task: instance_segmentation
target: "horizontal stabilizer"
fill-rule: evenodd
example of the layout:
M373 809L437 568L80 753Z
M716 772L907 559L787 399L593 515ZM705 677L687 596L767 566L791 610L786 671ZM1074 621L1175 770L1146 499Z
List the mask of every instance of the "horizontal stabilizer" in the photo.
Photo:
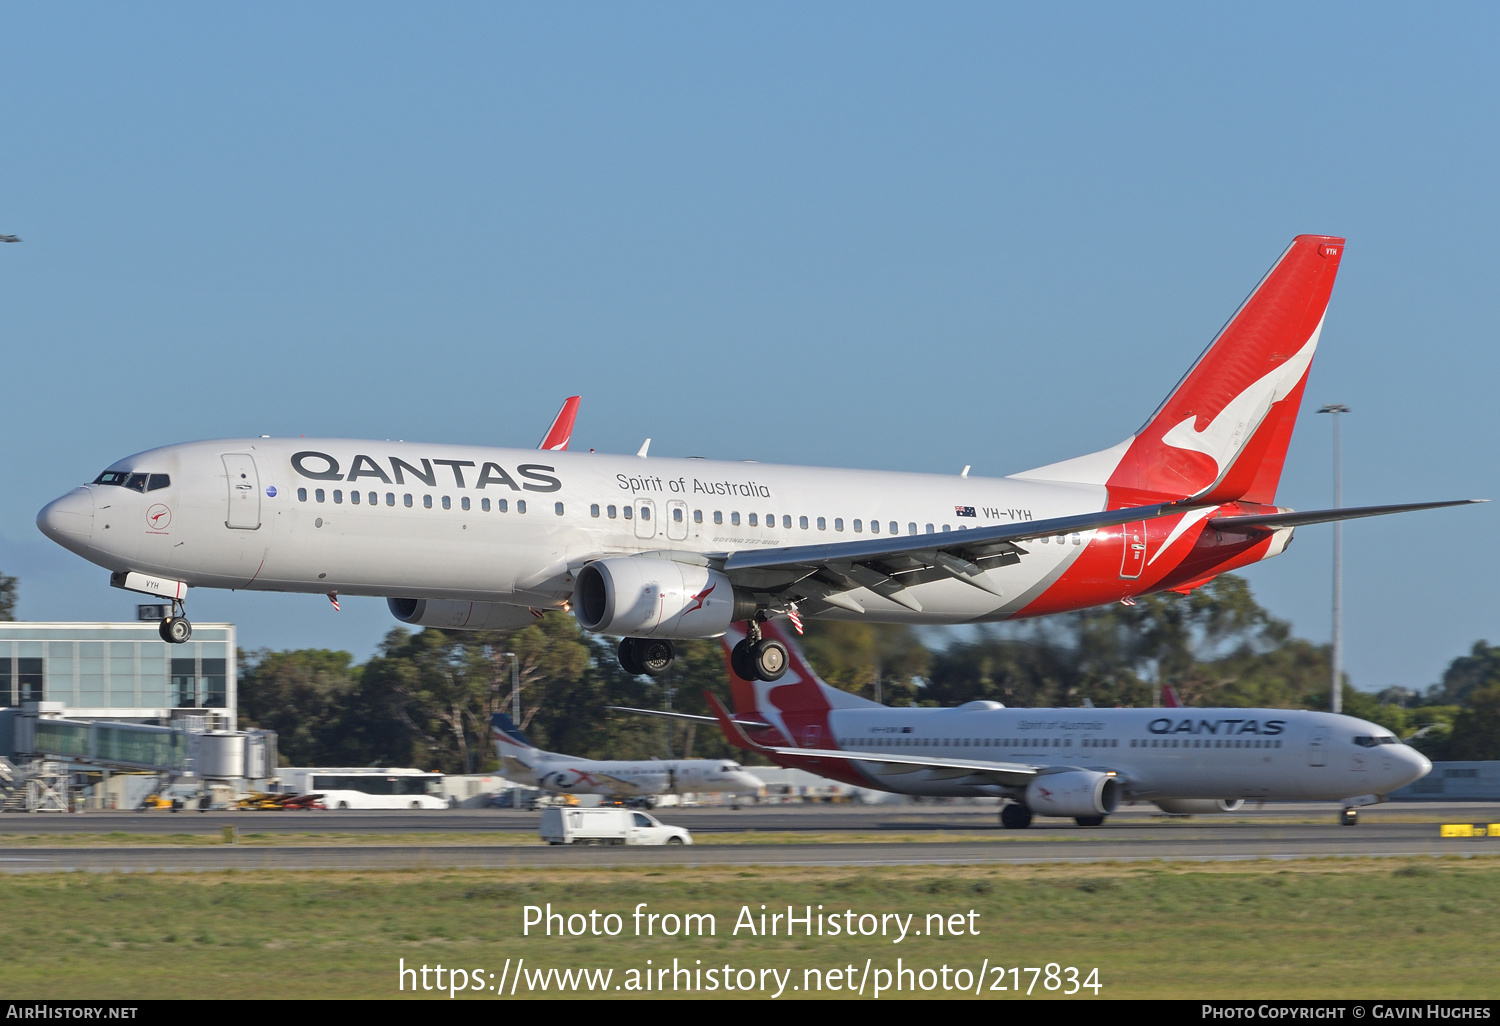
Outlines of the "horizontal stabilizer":
M1416 503L1290 512L1284 513L1217 517L1208 521L1208 527L1216 529L1293 527L1375 516L1485 502L1490 500L1478 499L1465 499Z
M698 715L667 711L615 706L605 706L607 710L650 716L714 724L718 724L719 720L713 716ZM762 729L768 726L764 721L735 718L730 721L739 726L755 729Z

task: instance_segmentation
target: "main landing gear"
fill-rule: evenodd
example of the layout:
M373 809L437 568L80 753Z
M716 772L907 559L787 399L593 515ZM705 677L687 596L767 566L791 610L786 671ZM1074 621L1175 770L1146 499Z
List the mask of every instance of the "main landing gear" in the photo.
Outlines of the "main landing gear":
M1002 807L1000 819L1003 827L1009 829L1023 829L1029 827L1032 821L1033 815L1031 811L1023 802L1012 802Z
M747 637L731 650L731 663L736 675L745 680L775 681L782 678L791 660L786 646L779 641L762 637L759 623L752 620ZM671 640L627 637L620 642L618 649L619 664L630 675L660 676L669 669L675 658L675 648Z
M789 654L787 649L780 641L762 638L759 621L751 620L746 638L737 643L731 651L731 666L737 676L748 681L775 681L783 676L789 664Z
M159 626L159 634L163 641L172 644L184 644L192 637L192 625L185 615L185 605L179 600L174 600L171 607L172 613L162 620Z
M617 651L621 667L633 675L661 676L671 666L675 658L675 647L670 640L634 638L623 638Z

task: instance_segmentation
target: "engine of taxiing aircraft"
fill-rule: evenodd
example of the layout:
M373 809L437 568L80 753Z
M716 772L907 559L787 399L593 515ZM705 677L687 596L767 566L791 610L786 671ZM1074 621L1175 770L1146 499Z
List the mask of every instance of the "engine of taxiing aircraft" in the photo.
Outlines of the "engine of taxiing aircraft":
M592 561L576 574L572 605L576 617L585 630L612 635L677 639L707 638L722 635L731 623L755 615L755 602L746 594L738 593L724 574L712 568L660 558L626 556Z
M1211 814L1238 811L1244 804L1243 799L1161 799L1154 802L1162 811L1171 815L1192 815Z
M1091 770L1075 770L1039 776L1028 784L1024 798L1026 805L1034 814L1063 817L1091 817L1112 814L1119 805L1121 786L1118 779L1112 775Z

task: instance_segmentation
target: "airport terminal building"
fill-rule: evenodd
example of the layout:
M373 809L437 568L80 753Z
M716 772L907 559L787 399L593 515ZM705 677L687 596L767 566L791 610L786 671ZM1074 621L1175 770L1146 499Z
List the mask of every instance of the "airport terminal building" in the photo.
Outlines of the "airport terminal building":
M228 623L194 625L192 640L176 646L161 639L156 618L140 622L106 623L0 622L0 811L66 811L80 798L94 807L116 807L131 800L131 787L145 792L178 780L201 782L200 786L275 773L274 733L237 731L236 628Z
M207 716L209 729L232 730L236 727L236 641L234 624L194 624L192 640L179 646L164 642L158 635L156 621L133 623L70 623L0 622L0 710L22 710L27 703L44 703L67 719L120 721L163 726L186 715ZM5 754L6 732L0 731L0 754Z

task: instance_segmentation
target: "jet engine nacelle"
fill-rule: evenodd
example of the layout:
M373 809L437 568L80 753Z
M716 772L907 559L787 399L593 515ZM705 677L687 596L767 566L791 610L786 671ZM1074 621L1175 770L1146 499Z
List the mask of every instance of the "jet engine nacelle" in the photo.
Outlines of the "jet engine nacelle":
M499 603L399 598L387 598L388 608L394 617L404 623L425 627L433 627L448 630L500 630L520 628L535 622L535 616L529 608Z
M716 637L725 633L730 623L755 615L754 602L738 595L725 575L708 567L645 556L605 558L585 565L576 575L572 602L574 614L585 630L613 635L687 639Z
M1193 815L1232 812L1239 810L1244 804L1243 799L1161 799L1154 802L1163 812L1173 815Z
M1024 797L1026 806L1035 814L1062 817L1101 816L1113 813L1118 806L1121 786L1116 777L1096 771L1076 770L1044 775L1036 778L1027 786Z

